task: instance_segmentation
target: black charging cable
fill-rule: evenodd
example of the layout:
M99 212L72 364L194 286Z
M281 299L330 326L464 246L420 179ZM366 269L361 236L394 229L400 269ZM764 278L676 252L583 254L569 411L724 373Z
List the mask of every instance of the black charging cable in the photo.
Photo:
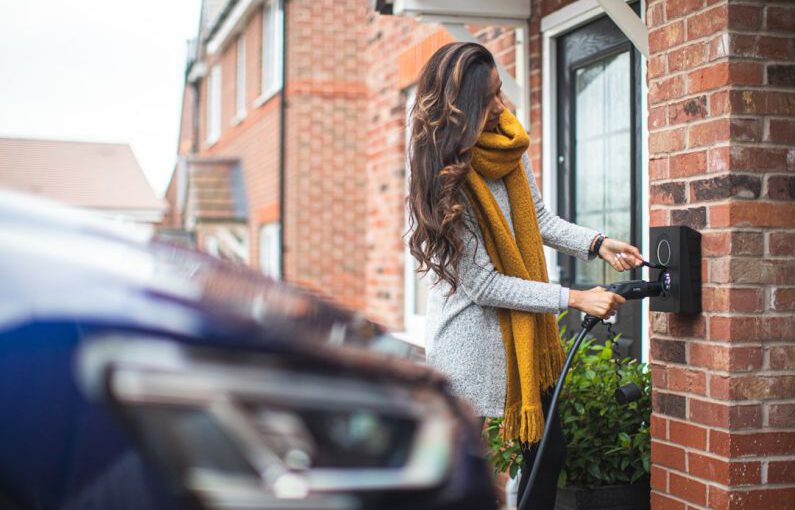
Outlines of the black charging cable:
M656 281L633 280L610 284L606 290L620 295L628 300L667 295L671 285L671 278L666 266L658 264L653 264L643 260L641 265L661 270ZM586 315L582 322L580 331L575 339L571 349L568 353L554 390L548 411L545 417L545 423L549 423L550 417L555 415L557 408L559 397L574 358L587 333L597 324L601 322L607 325L608 332L612 334L611 324L596 316ZM549 437L550 427L545 427L541 438L527 483L518 506L518 510L526 510L530 493L537 477ZM619 386L616 391L616 397L621 405L638 399L642 393L640 388L633 382L623 386ZM617 378L619 368L617 364Z

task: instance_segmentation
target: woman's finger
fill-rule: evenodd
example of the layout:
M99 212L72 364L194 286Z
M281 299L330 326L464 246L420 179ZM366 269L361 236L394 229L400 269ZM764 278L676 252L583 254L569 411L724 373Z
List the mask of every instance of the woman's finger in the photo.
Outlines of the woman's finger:
M622 257L622 253L617 253L614 258L615 264L614 263L614 268L619 271L623 271L627 269L626 263L623 256Z
M626 265L626 269L629 270L636 266L636 260L635 256L631 253L624 253L623 261Z
M643 258L638 248L634 246L630 246L629 250L628 250L633 257L634 259L634 266L636 267L642 265L643 259Z
M628 270L632 268L632 263L631 265L630 259L627 255L622 253L623 256L621 258L622 265L623 265L625 270Z

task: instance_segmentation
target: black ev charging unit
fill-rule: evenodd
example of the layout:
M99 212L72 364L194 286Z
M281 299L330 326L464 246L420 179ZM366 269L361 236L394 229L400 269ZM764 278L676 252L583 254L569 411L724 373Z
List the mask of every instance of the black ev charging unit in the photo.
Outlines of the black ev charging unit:
M693 229L686 226L650 227L650 258L653 265L665 266L670 274L671 278L671 286L669 291L650 299L650 310L654 311L678 313L701 313L701 281L701 234ZM657 269L650 269L650 280L658 277L661 270Z
M606 290L620 295L628 300L650 298L650 310L657 311L684 313L701 312L701 236L697 231L685 226L651 227L650 232L651 261L642 264L650 268L650 281L634 280L611 284ZM581 329L568 354L561 373L555 386L545 422L549 423L549 417L555 414L560 394L574 357L586 335L602 319L587 314L581 323ZM545 427L525 490L518 506L518 510L527 510L529 495L539 472L551 428ZM631 383L616 390L616 399L622 404L637 400L641 394L640 388Z

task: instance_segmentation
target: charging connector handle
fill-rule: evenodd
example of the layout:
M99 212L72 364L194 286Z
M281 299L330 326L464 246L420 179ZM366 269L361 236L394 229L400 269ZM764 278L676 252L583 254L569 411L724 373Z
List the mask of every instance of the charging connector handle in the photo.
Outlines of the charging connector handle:
M662 293L663 289L661 282L657 281L633 280L614 283L608 286L606 290L617 294L628 300L634 300L658 296Z
M606 287L606 291L615 293L623 297L627 300L639 300L648 297L656 297L661 295L665 290L665 281L662 277L659 281L632 280L614 283ZM590 329L602 319L591 315L586 315L581 327Z

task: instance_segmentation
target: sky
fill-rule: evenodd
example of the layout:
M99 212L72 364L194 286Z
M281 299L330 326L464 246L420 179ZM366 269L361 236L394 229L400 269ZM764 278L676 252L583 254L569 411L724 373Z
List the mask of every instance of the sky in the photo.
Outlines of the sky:
M145 174L158 196L163 194L175 164L187 41L196 34L201 0L0 0L0 136L125 143L130 144Z

